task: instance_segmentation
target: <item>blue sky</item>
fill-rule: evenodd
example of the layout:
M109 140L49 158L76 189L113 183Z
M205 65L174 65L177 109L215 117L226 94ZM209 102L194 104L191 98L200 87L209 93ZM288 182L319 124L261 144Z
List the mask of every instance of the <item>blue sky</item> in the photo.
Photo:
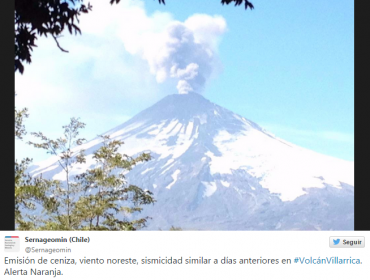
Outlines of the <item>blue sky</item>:
M28 131L42 131L53 138L61 135L61 126L67 123L70 117L80 117L87 125L83 134L88 140L120 124L165 96L177 92L175 80L159 81L154 62L140 36L162 31L168 22L178 21L183 22L195 14L220 15L226 23L225 28L209 37L204 33L202 38L218 41L213 50L218 62L208 80L202 94L208 99L257 123L277 136L295 144L318 152L350 161L354 158L354 1L267 1L253 0L254 10L246 10L242 7L222 6L219 1L181 1L167 0L165 7L156 1L124 1L116 6L105 5L92 2L94 8L92 13L81 18L82 36L65 35L59 42L71 53L61 53L51 39L39 39L33 55L32 65L26 65L24 76L16 74L16 107L29 107L30 117L25 123ZM32 138L28 136L23 142L16 141L15 158L30 156L36 161L49 157L42 151L37 151L23 143Z

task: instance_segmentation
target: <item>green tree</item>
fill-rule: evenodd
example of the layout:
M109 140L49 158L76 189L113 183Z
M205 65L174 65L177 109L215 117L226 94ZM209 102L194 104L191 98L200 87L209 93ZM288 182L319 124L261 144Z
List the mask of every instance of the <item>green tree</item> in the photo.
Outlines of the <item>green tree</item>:
M23 140L23 136L27 134L26 133L24 122L24 119L29 117L28 110L27 108L23 108L22 110L17 110L15 107L15 138L21 140Z
M50 211L51 209L55 209L55 198L47 196L48 190L59 182L52 180L47 180L41 177L33 178L26 172L26 170L32 161L28 157L19 163L15 161L15 228L18 230L38 230L45 222L44 216L46 212Z
M180 227L170 226L172 227L168 230L171 231L182 231L182 228Z
M84 150L77 148L84 143L85 139L78 137L81 129L85 127L84 123L80 122L78 118L71 118L70 123L63 127L64 131L63 136L55 140L47 137L41 132L35 133L31 133L33 136L40 139L42 143L29 142L27 143L37 148L45 149L50 154L56 157L59 165L64 172L65 178L64 182L50 181L47 191L47 195L55 200L55 206L48 209L48 220L45 222L44 229L53 230L69 230L78 228L79 222L72 214L72 210L75 206L80 189L78 184L73 179L71 173L76 164L80 164L85 162L84 154Z
M82 34L78 25L80 14L92 12L92 7L89 3L85 5L83 0L15 0L15 49L14 66L15 72L19 71L20 73L24 73L24 62L31 63L31 53L34 47L38 47L35 42L39 36L52 37L61 51L68 52L60 46L58 39L61 35L63 31L67 28L70 34ZM247 0L220 0L223 5L233 3L237 6L245 2L245 9L249 8L254 9L253 4ZM109 0L111 4L118 4L121 0ZM165 4L165 0L158 0L159 4Z
M127 184L124 173L129 170L138 163L147 161L151 158L149 154L144 153L135 158L129 156L118 152L123 142L118 140L110 140L109 135L102 135L102 146L94 153L93 157L96 162L95 167L82 174L77 176L83 188L86 195L82 196L76 204L73 215L74 215L83 221L83 227L80 229L91 230L136 230L145 226L149 217L137 219L129 219L126 215L132 215L142 211L142 205L151 204L155 202L150 191L144 190L137 186Z
M16 159L15 164L15 227L19 230L34 230L41 221L40 218L34 215L37 205L41 208L47 209L53 206L53 200L49 198L46 195L47 186L49 185L47 180L40 178L32 178L26 171L33 159L28 158L24 158L19 163ZM27 108L20 110L15 109L15 139L22 140L24 135L26 135L26 131L24 123L24 119L29 116ZM25 210L28 214L22 214Z
M49 153L57 157L58 163L65 175L65 181L43 180L39 185L48 199L43 203L44 211L44 217L34 222L34 228L44 230L136 230L145 226L149 217L134 219L127 216L136 215L143 210L141 206L155 202L150 192L134 185L128 185L125 179L124 172L132 169L137 163L150 160L150 155L144 153L135 158L117 152L124 142L116 140L110 140L109 136L102 136L102 146L92 155L96 162L95 167L73 177L71 173L76 164L87 163L83 149L78 148L86 140L79 137L79 131L86 125L73 117L68 125L64 127L64 135L56 140L50 139L40 132L31 134L41 140L41 143L29 142L33 147L44 149ZM40 175L37 179L42 180Z

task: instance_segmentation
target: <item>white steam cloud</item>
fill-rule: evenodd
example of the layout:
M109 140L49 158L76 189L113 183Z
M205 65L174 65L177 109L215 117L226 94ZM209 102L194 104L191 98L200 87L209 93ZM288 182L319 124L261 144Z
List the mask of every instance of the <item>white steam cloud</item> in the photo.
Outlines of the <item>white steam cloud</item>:
M211 16L203 14L195 14L183 22L173 20L171 16L167 13L156 13L151 16L147 16L143 7L136 7L137 18L138 26L133 22L128 26L119 29L119 35L123 43L126 50L133 55L138 55L148 63L151 73L155 75L157 83L162 83L171 79L177 81L177 89L180 94L185 94L189 92L194 92L201 93L219 63L217 52L219 42L221 37L226 30L226 22L224 18L220 16ZM130 18L134 18L131 13Z

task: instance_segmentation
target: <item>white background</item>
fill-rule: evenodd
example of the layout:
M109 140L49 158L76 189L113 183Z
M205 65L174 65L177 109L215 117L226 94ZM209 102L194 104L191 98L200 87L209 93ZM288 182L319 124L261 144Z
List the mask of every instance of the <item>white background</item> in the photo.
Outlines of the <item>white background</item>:
M189 232L183 231L140 231L136 232L3 232L3 238L8 235L20 236L21 244L19 253L5 253L3 248L0 253L1 260L0 267L0 279L55 279L53 276L31 276L29 271L27 276L14 276L4 275L5 268L24 269L36 268L41 269L60 269L64 275L55 277L58 279L172 279L304 279L369 279L369 250L366 245L366 240L370 240L370 232L350 232L346 231L324 232L295 231L289 232L264 232L230 231L226 232L216 231ZM136 258L140 260L146 257L151 258L166 257L183 258L183 265L164 264L152 265L125 265L121 264L111 265L80 265L78 258ZM4 257L15 258L23 256L38 259L42 256L48 258L74 258L79 263L75 265L4 265ZM221 259L225 257L236 259L245 258L292 258L292 264L265 265L261 264L213 264L213 258ZM316 258L321 257L360 258L363 264L297 264L293 262L296 257ZM365 248L329 248L329 236L365 236ZM64 237L68 239L72 236L81 237L90 237L90 243L25 243L25 237L34 238L57 238ZM72 248L72 253L48 254L44 253L25 253L25 247L50 248ZM184 264L186 258L197 258L202 257L212 259L212 264L203 265L199 264L188 265Z

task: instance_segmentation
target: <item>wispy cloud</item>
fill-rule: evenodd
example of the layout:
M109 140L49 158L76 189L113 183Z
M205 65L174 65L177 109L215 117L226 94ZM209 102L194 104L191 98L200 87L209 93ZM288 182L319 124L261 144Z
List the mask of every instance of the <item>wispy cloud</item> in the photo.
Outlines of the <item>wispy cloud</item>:
M290 134L299 137L303 137L307 139L311 139L314 141L318 140L316 139L331 140L336 142L340 142L354 144L354 135L349 133L345 133L336 131L319 131L305 130L293 128L281 125L271 124L261 124L261 126L267 130L277 134L283 133L286 134Z
M350 143L354 143L354 136L355 135L346 133L331 131L324 131L319 133L319 135L325 139L334 140L334 141Z
M193 15L183 22L175 20L172 14L165 12L146 13L143 0L122 0L118 5L112 6L108 1L92 0L93 11L87 15L82 15L80 21L82 35L73 36L66 32L59 42L70 53L64 53L59 50L52 39L41 37L36 42L37 46L32 54L32 64L26 65L24 75L15 74L16 105L18 108L29 107L30 117L25 124L28 131L42 131L49 135L59 135L62 125L66 124L71 117L79 117L87 124L86 131L87 135L97 135L121 123L121 116L132 116L166 95L176 93L177 89L182 93L192 90L201 90L214 73L213 69L217 64L217 47L220 39L226 28L225 20L221 16Z
M137 55L147 62L151 73L155 76L157 82L162 83L170 79L174 79L177 83L177 89L180 94L194 91L201 93L214 71L219 65L217 50L220 39L223 34L226 30L226 20L221 16L213 16L202 14L195 14L183 22L174 20L167 14L163 15L157 14L148 17L142 9L136 9L131 12L136 15L125 15L131 24L121 24L118 28L117 33L123 43L126 50L133 55ZM157 21L161 22L165 26L158 26Z

